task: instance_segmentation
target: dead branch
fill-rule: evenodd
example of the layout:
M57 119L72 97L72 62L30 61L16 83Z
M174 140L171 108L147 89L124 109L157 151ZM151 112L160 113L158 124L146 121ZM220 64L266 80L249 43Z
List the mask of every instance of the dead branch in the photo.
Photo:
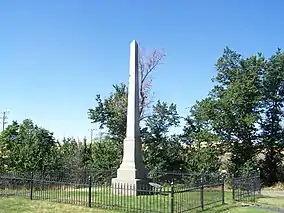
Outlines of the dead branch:
M165 54L163 50L154 50L150 53L146 53L143 49L139 48L139 62L138 67L139 65L140 81L140 86L139 90L140 94L140 120L142 120L149 116L145 114L145 109L150 108L151 102L152 101L150 97L151 90L152 86L152 77L151 75L156 68L163 63L163 60L166 55Z

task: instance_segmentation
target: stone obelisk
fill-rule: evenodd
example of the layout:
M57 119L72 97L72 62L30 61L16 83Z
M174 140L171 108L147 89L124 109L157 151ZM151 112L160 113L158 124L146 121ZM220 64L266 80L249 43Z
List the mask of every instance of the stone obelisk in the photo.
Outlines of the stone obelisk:
M147 177L148 172L143 162L142 157L142 151L140 135L139 122L139 83L138 60L138 46L137 41L133 40L130 45L130 58L129 73L128 96L127 119L126 138L124 139L123 158L122 162L117 172L117 177L111 180L113 184L121 184L121 186L127 185L135 188L136 190L131 193L137 195L140 193L137 190L143 186L148 184Z

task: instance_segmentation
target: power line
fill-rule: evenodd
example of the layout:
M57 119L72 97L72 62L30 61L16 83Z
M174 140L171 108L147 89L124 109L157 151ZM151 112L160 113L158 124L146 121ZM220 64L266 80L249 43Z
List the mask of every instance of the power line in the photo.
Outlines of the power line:
M6 110L2 112L2 117L0 117L1 119L2 127L2 131L6 130L5 129L5 125L7 124L7 119L8 119L7 115L9 112L10 111Z

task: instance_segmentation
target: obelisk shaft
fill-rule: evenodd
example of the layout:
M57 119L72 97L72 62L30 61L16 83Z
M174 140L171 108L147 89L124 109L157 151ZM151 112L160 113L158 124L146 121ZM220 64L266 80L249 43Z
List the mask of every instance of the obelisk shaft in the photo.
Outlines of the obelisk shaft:
M127 119L126 137L124 141L124 150L123 161L121 167L125 167L135 169L140 168L142 163L141 150L141 142L140 137L139 118L139 80L138 61L139 58L138 53L138 46L137 41L133 40L130 45L130 51L129 72L128 95Z
M140 137L139 124L139 83L138 62L138 46L135 40L131 42L130 49L130 53L129 72L129 76L128 95L128 99L127 118L126 138L133 138Z
M123 143L123 159L121 164L117 172L117 178L112 179L112 184L123 183L132 184L136 186L147 183L147 174L148 172L144 164L142 159L142 155L139 122L139 83L138 60L138 45L135 40L130 43L130 51L129 74L128 95L127 116L127 120L126 137Z

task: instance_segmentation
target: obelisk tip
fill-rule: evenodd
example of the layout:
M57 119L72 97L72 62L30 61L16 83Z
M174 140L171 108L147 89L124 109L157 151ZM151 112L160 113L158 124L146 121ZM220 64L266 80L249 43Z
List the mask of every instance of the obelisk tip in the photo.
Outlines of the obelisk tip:
M137 41L136 40L132 40L131 45L134 45L132 44L137 45Z

